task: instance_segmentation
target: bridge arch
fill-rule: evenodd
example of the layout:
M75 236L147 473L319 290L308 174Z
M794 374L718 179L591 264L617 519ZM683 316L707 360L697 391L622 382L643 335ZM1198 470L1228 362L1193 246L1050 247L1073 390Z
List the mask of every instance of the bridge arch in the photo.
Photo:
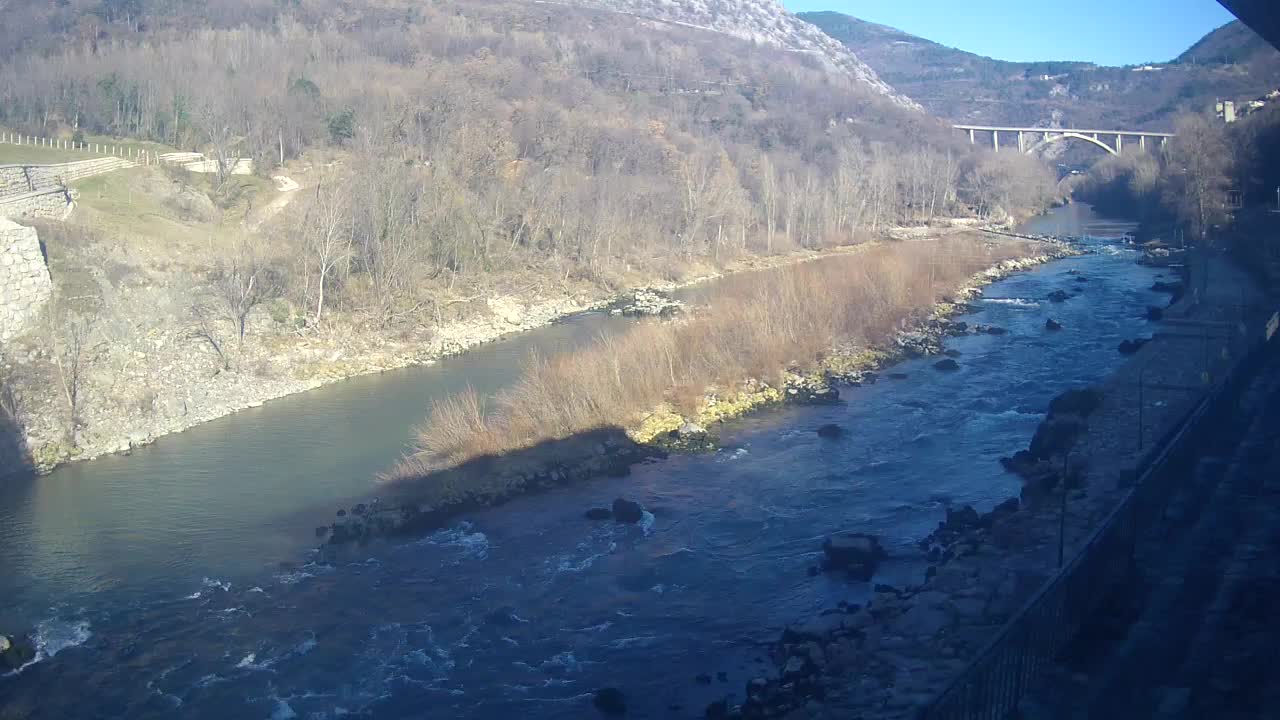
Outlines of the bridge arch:
M1043 148L1051 144L1064 141L1070 139L1079 139L1093 144L1101 148L1111 155L1119 155L1121 151L1108 145L1094 137L1076 132L1067 131L1058 134L1054 134L1036 143L1026 150L1028 154L1034 154Z

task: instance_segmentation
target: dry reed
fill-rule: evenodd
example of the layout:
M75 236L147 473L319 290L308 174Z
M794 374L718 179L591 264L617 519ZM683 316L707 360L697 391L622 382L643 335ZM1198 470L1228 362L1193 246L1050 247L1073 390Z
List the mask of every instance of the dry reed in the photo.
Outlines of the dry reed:
M784 369L812 369L836 344L871 347L886 343L911 315L929 309L943 297L958 290L974 274L1007 259L1037 254L1033 244L1016 242L989 244L968 234L932 241L890 243L865 248L862 252L725 279L707 306L678 322L643 321L621 334L601 337L592 348L549 358L532 358L515 386L495 397L489 407L470 389L434 405L428 422L419 433L419 455L407 459L392 477L418 476L428 469L457 464L481 455L504 452L606 426L632 427L647 413L667 402L689 414L711 388L735 388L750 377L775 383Z

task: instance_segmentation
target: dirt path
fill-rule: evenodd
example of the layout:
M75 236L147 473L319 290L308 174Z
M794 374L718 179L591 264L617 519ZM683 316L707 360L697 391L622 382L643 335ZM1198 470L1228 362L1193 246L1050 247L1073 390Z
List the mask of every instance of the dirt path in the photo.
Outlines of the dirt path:
M280 212L292 202L301 186L293 179L284 175L275 175L272 179L279 194L268 203L252 213L250 217L245 220L244 227L248 230L256 232L269 220Z

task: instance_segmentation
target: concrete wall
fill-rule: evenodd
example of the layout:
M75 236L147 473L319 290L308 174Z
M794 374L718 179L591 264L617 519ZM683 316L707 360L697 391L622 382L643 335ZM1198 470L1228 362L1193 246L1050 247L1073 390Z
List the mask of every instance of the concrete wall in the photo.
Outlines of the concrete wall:
M0 218L0 341L6 341L30 329L41 311L52 295L52 284L35 229L22 226L4 218Z

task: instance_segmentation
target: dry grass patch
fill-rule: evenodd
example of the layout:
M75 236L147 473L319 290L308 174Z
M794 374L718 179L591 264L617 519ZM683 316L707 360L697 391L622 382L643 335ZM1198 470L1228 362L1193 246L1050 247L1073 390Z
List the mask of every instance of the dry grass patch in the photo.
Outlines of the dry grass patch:
M724 281L706 307L677 322L643 321L621 334L603 337L589 350L531 360L518 384L487 403L471 389L436 404L419 436L419 453L405 460L392 477L411 477L487 454L507 452L601 427L634 427L655 408L670 404L689 416L710 390L737 388L750 378L777 385L784 370L812 370L835 345L873 347L887 342L904 323L963 286L973 275L1004 260L1038 254L1038 246L1025 242L988 243L976 236L965 235L924 242L887 243L822 261L735 276Z

